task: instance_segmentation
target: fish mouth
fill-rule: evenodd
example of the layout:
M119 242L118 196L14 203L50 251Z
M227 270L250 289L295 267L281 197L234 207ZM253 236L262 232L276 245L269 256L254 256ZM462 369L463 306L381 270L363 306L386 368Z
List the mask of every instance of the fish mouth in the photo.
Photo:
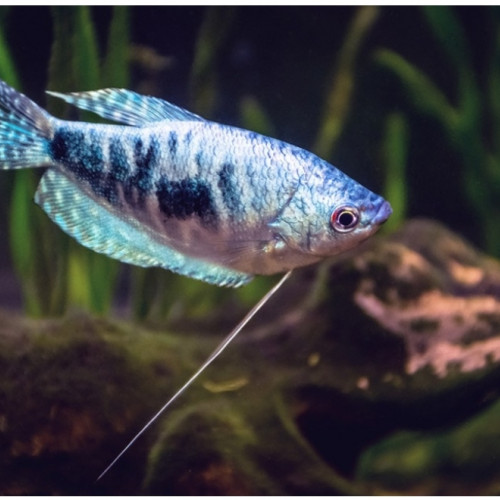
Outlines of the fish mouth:
M377 225L383 224L383 223L387 221L387 220L393 212L391 205L386 201L384 199L384 201L380 206L372 222Z

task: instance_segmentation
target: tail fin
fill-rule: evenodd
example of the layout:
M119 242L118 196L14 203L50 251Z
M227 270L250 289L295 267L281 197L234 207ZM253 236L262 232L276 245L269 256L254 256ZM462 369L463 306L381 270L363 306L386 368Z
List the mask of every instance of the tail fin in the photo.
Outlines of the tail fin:
M28 98L15 90L0 80L0 169L12 169L45 166L51 161L48 151L48 146L52 133L52 116Z

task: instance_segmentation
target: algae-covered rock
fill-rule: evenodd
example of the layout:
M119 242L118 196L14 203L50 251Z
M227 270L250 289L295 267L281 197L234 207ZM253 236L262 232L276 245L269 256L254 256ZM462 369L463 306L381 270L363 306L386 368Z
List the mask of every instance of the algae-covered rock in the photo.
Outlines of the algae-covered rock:
M97 319L78 312L61 319L31 321L3 312L0 318L0 493L5 494L329 494L407 493L442 494L494 493L500 478L500 460L495 459L500 426L498 417L500 341L500 264L474 250L467 242L432 221L414 220L393 236L374 238L355 251L319 266L297 271L260 315L164 416L141 437L100 482L94 480L135 433L199 365L244 311L226 304L204 324L182 318L159 329L148 329L121 321Z
M445 430L422 432L399 431L390 437L365 451L359 465L357 476L358 480L364 483L371 493L398 493L426 495L431 494L462 495L497 495L500 490L499 476L500 472L500 402L497 401L494 405L469 420Z

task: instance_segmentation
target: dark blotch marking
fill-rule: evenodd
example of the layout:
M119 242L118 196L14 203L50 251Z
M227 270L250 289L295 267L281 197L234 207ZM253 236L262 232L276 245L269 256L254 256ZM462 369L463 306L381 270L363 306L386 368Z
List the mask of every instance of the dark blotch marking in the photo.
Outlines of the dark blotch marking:
M107 174L102 177L100 183L98 195L99 194L102 196L109 202L113 205L119 204L117 186L117 182L111 174Z
M130 168L126 152L121 142L118 138L112 138L109 144L110 176L118 182L124 182L129 174Z
M106 199L113 204L116 200L116 188L109 174L103 173L104 165L104 158L100 139L94 130L90 129L86 132L81 130L72 130L68 128L62 127L56 131L52 140L49 145L49 151L54 161L61 163L72 172L73 172L77 179L88 184L95 194Z
M177 135L175 131L171 131L169 134L168 141L168 148L172 158L176 156L177 153L178 141Z
M49 146L50 150L50 154L54 161L59 162L64 162L68 156L69 138L69 134L62 129L58 129L55 133L53 138Z
M203 151L198 151L195 155L194 157L197 168L198 176L202 177L205 175L206 167L206 159L204 155Z
M218 173L219 178L218 185L220 189L224 203L229 212L230 216L234 216L243 212L244 207L237 192L234 171L235 169L233 164L226 162Z
M196 153L195 158L196 166L197 164L199 170L200 169L203 167L203 153L200 151Z
M186 146L187 147L189 146L192 140L192 132L190 129L186 134L183 139Z
M98 139L91 129L87 134L82 131L76 130L72 130L65 128L61 128L56 131L50 145L50 153L53 159L64 164L80 178L84 179L94 172L99 172L103 170L103 154Z
M217 221L217 216L213 200L210 189L207 183L197 178L188 178L177 181L170 181L163 176L158 182L156 194L161 212L167 217L172 218L185 219L193 215L199 217L205 225L214 225Z
M126 151L120 139L115 137L109 142L109 151L110 171L108 177L108 182L110 186L110 190L112 189L116 192L118 183L122 184L125 200L129 203L135 203L132 185L129 181L130 166ZM111 184L113 184L114 188L111 188Z
M137 203L143 205L146 197L153 189L153 172L158 163L160 152L159 143L155 137L151 137L149 145L146 150L144 146L142 138L139 137L135 139L134 148L134 162L136 166L135 173L124 182L124 190L127 201L131 204ZM137 199L134 199L134 192L137 192Z
M136 166L136 172L134 175L139 190L144 191L150 191L152 186L152 172L157 163L159 148L157 141L153 138L152 138L146 151L141 138L137 138L134 147L134 158Z

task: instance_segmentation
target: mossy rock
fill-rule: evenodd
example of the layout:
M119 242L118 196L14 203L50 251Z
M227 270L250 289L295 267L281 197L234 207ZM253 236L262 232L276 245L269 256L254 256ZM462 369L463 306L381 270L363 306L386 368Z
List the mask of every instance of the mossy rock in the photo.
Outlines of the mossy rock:
M458 425L445 430L424 432L398 431L386 439L365 451L360 461L356 478L372 493L397 493L425 495L433 494L458 495L498 495L500 491L500 458L499 454L500 444L500 403L498 400L494 405L472 418Z
M500 430L498 422L500 338L500 263L482 255L459 237L433 221L415 220L391 236L373 238L355 251L319 266L297 271L262 312L169 411L136 442L100 482L94 480L141 427L200 364L244 310L222 306L204 322L188 317L156 329L74 312L61 319L29 320L4 312L0 315L0 440L0 494L215 494L252 495L409 493L442 494L493 493L500 476L500 466L490 458Z

